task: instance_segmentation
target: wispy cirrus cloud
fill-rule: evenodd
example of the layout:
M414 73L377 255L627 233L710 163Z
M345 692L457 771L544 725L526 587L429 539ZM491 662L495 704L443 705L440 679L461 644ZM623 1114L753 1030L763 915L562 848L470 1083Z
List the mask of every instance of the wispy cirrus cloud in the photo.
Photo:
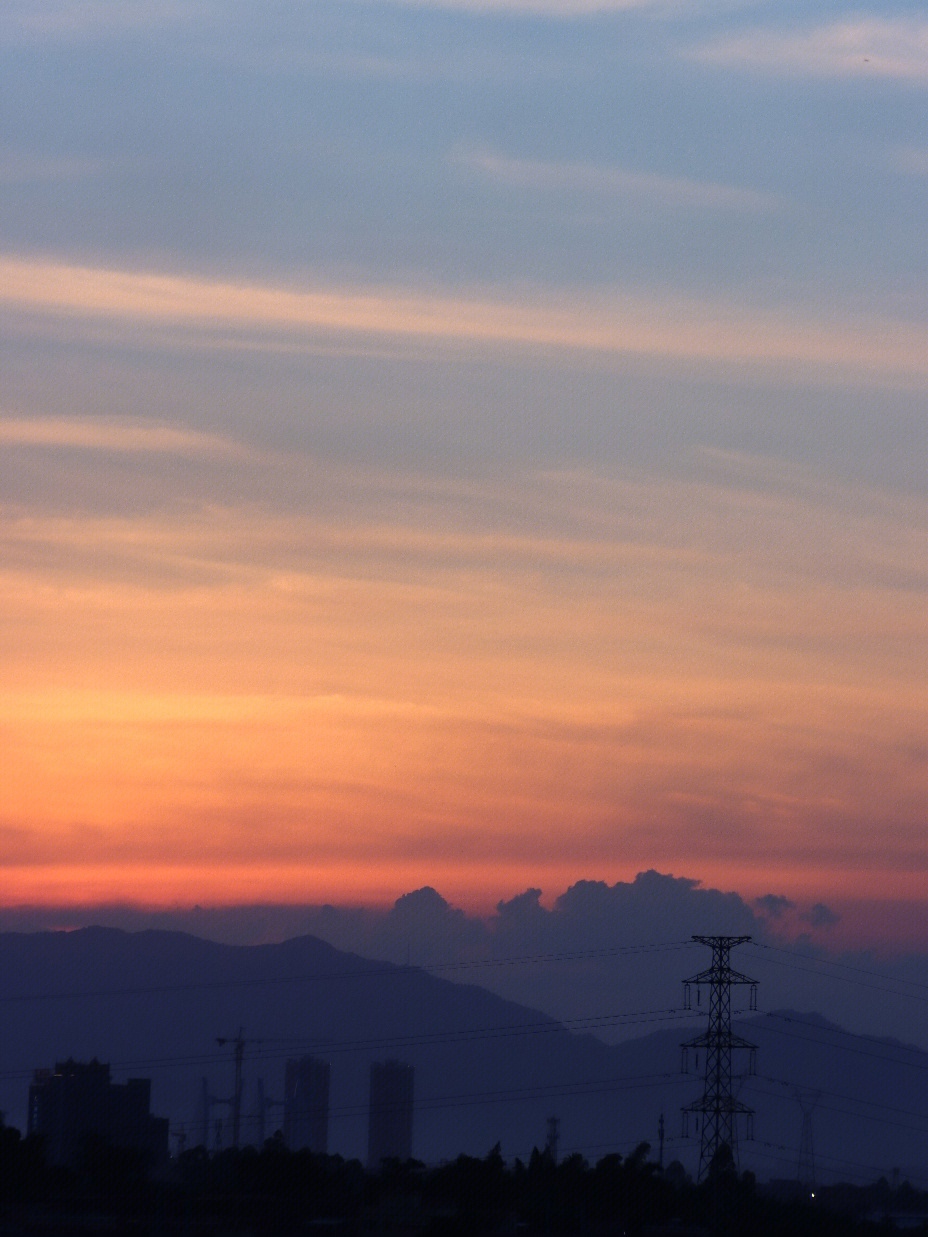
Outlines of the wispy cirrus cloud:
M246 454L245 449L230 440L203 433L139 421L86 418L18 417L0 417L0 447L35 447L79 449L114 453L145 454L149 453L207 457L240 457Z
M928 147L898 147L890 153L890 164L894 170L916 176L928 176Z
M139 32L185 23L204 17L217 19L226 23L250 11L259 13L264 6L259 3L232 4L227 0L7 0L0 18L0 32L21 36L67 39ZM573 19L608 13L645 9L676 11L679 0L369 0L371 7L436 8L490 16L497 15Z
M216 6L203 0L6 0L0 19L0 35L29 38L44 37L68 39L146 31L191 20L215 10Z
M782 74L866 80L873 77L888 77L920 85L928 85L928 19L921 17L897 17L887 18L859 14L828 24L786 31L759 28L735 35L723 36L690 49L688 56L701 62L733 68Z
M453 347L489 346L565 350L738 364L811 365L921 381L928 377L928 328L920 324L886 320L824 321L678 296L617 292L501 296L496 292L447 292L391 287L279 286L0 257L0 303L23 312L94 321L115 320L226 332L230 330L259 332L279 347L283 338L301 347L314 336L391 337Z
M543 16L559 18L572 18L637 9L669 7L669 0L398 0L399 3L417 7L435 7L468 11L474 13Z
M492 151L471 151L454 156L456 164L504 185L535 190L582 193L636 200L646 204L675 208L767 212L782 209L783 201L774 195L740 187L660 174L578 162L557 162L514 158Z

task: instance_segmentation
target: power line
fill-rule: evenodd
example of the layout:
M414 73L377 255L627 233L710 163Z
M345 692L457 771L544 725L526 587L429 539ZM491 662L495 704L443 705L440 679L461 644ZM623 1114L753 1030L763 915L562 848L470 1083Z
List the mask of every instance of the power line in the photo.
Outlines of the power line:
M909 1124L890 1117L880 1116L874 1113L860 1112L826 1103L818 1103L819 1108L839 1114L851 1116L859 1120L867 1120L889 1125L902 1130L928 1135L928 1127ZM793 1084L778 1079L769 1080L792 1088ZM867 1103L867 1101L859 1101L854 1097L842 1097L853 1103ZM759 1087L763 1094L778 1095L776 1091L766 1091ZM920 1119L921 1114L912 1112L907 1114ZM891 1111L890 1106L884 1106ZM820 1094L834 1094L822 1092Z
M752 941L753 947L760 949L782 953L804 960L816 963L820 965L839 968L882 979L889 979L893 982L905 983L928 990L928 983L899 976L891 976L886 973L824 957L815 957L797 950L756 941Z
M601 1079L592 1079L574 1083L496 1089L482 1092L466 1092L417 1098L415 1106L417 1112L510 1103L520 1103L579 1095L593 1095L663 1086L685 1080L675 1072L646 1075L632 1075ZM338 1106L329 1110L329 1119L348 1119L366 1116L368 1112L367 1103Z
M783 1158L792 1165L795 1159L795 1148L761 1139L751 1139L750 1144L751 1155L782 1162ZM861 1178L864 1173L870 1182L886 1176L886 1167L862 1164L858 1162L827 1155L817 1155L818 1160L856 1170L855 1175ZM667 1139L668 1144L678 1147L692 1148L695 1144L695 1138L671 1138ZM919 1172L906 1169L906 1178L910 1183L923 1184L928 1183L928 1178L923 1177ZM781 1154L773 1155L774 1151Z
M330 1053L382 1050L459 1043L474 1040L564 1032L571 1033L570 1025L573 1021L588 1023L588 1018L559 1023L551 1019L541 1022L422 1033L384 1038L348 1040L328 1040L308 1037L283 1040L264 1040L260 1042L279 1046L250 1054L249 1061L280 1060L301 1049ZM225 1059L224 1055L211 1052L152 1058L138 1058L110 1063L113 1069L167 1069L209 1065ZM654 1023L692 1021L692 1013L680 1009L670 1009L599 1015L599 1025L640 1025ZM0 1071L0 1080L9 1081L32 1076L32 1071Z
M883 984L872 984L846 975L836 974L828 975L820 969L777 958L767 957L763 960L821 978L825 974L830 978L872 990L919 1001L928 1001L928 993L910 992L887 986L885 981L892 983L907 983L928 989L928 985L887 975L827 960L810 958L778 947L755 943L757 948L787 953L806 961L812 962L821 967L837 966L885 980Z
M230 979L163 984L128 988L94 989L17 994L0 993L0 1004L82 999L119 998L162 994L172 992L272 986L279 984L305 983L373 977L395 979L417 974L430 974L437 971L447 972L560 962L578 961L640 953L662 952L691 946L692 941L679 941L580 951L515 956L412 966L400 965L384 960L369 968L345 971L334 971L288 976L265 976L242 979Z
M923 1112L901 1108L875 1100L864 1099L849 1095L828 1090L816 1085L815 1090L816 1094L867 1106L880 1108L888 1111L922 1120L928 1120ZM795 1089L795 1083L769 1075L759 1074L754 1076L759 1080L776 1084L786 1088ZM855 1114L867 1119L869 1114ZM928 1128L924 1132L928 1133Z
M659 1086L684 1082L685 1078L675 1072L646 1075L635 1075L606 1079L595 1079L582 1082L494 1090L482 1092L471 1092L416 1098L416 1112L451 1107L466 1107L487 1104L526 1102L538 1099L562 1098L573 1095L591 1095ZM368 1110L367 1105L359 1104L330 1109L330 1117L352 1117L365 1115Z
M857 1170L859 1173L874 1174L878 1177L883 1177L887 1174L885 1167L862 1164L858 1162L821 1154L818 1159ZM764 1151L760 1148L765 1148L782 1153L791 1158L795 1155L794 1149L783 1145L760 1140L754 1140L753 1149L756 1154L764 1156ZM923 1183L927 1180L919 1173L906 1173L910 1182ZM764 1158L775 1158L768 1155Z
M555 1020L420 1033L400 1036L349 1040L330 1040L308 1037L261 1040L262 1045L274 1045L249 1055L251 1061L279 1060L301 1049L330 1053L382 1050L460 1043L484 1039L503 1038L563 1032L572 1033L616 1025L628 1026L692 1021L696 1016L692 1010L670 1007L665 1009L626 1011L609 1014L605 1013L559 1022ZM224 1060L224 1054L210 1052L151 1058L141 1058L112 1062L114 1069L168 1069L209 1065ZM920 1069L928 1068L928 1062L909 1062L852 1045L830 1042L771 1025L769 1030L830 1048L837 1048ZM819 1024L789 1015L770 1013L763 1017L798 1023L820 1029ZM10 1081L31 1077L32 1070L12 1071L0 1071L0 1079ZM877 1106L876 1102L830 1092L832 1097ZM840 1030L836 1033L848 1037L872 1039ZM904 1115L919 1115L906 1110L898 1110ZM771 1082L784 1084L784 1080L769 1078Z
M674 1020L691 1020L694 1016L691 1011L673 1007L664 1009L593 1015L572 1019L557 1020L549 1019L539 1022L516 1024L502 1024L498 1026L433 1032L423 1032L387 1039L345 1041L341 1040L321 1041L305 1037L290 1037L282 1039L264 1038L263 1043L286 1045L313 1045L345 1047L379 1047L402 1046L419 1043L432 1043L534 1033L556 1033L563 1030L576 1034L605 1027Z
M786 1035L825 1047L837 1049L882 1060L908 1068L928 1070L928 1059L920 1061L905 1060L890 1056L885 1052L877 1052L849 1044L828 1041L811 1036L807 1036L775 1026L768 1026L767 1029L777 1034ZM831 1032L831 1028L823 1028L817 1023L791 1015L769 1012L764 1017L802 1025ZM833 1032L846 1037L859 1039L885 1045L885 1041L880 1040L875 1037L846 1031L841 1028L834 1028ZM916 1047L910 1049L903 1045L898 1045L903 1051L918 1052L924 1057L928 1057L922 1050Z

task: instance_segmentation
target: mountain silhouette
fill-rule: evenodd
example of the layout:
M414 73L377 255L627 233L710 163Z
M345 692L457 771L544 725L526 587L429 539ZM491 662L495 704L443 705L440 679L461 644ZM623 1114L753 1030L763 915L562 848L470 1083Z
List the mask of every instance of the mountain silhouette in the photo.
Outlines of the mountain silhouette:
M85 928L74 932L0 933L0 991L5 1014L0 1063L0 1103L10 1123L23 1127L31 1071L68 1058L111 1062L113 1078L151 1077L153 1113L170 1117L174 1131L183 1126L189 1146L200 1140L199 1106L203 1077L214 1097L230 1097L233 1086L232 1047L215 1041L245 1035L243 1140L256 1140L258 1079L270 1101L281 1099L285 1059L310 1052L331 1062L329 1148L347 1157L364 1157L366 1147L369 1063L392 1057L414 1065L416 1106L413 1154L431 1163L466 1152L482 1156L499 1141L505 1157L528 1156L535 1145L543 1146L548 1116L560 1117L562 1155L577 1150L594 1160L614 1150L626 1154L644 1139L657 1148L659 1117L665 1114L666 1156L694 1167L694 1141L681 1142L680 1108L699 1094L701 1084L692 1052L689 1075L681 1074L680 1042L699 1032L702 1012L624 1010L621 992L603 994L602 1013L638 1016L644 1036L615 1046L472 985L340 951L313 936L260 946L227 946L178 932ZM928 1054L895 1042L852 1036L815 1014L780 1012L740 1022L737 1030L759 1044L758 1077L744 1079L738 1096L757 1110L755 1143L742 1143L742 1162L763 1177L795 1175L801 1123L798 1093L818 1092L813 1119L819 1178L869 1179L899 1169L914 1182L924 1179L928 1158ZM282 1124L281 1109L268 1107L263 1133L269 1135ZM668 974L668 991L676 994L677 974Z

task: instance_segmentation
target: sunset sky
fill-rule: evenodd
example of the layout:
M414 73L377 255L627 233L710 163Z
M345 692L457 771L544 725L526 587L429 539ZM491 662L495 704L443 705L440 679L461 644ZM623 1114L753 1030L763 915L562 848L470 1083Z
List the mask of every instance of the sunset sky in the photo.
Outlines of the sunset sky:
M0 31L0 904L385 903L425 883L472 912L537 885L549 901L578 879L625 881L650 868L729 890L835 907L851 940L926 948L926 517L928 21L923 4L770 0L4 0Z

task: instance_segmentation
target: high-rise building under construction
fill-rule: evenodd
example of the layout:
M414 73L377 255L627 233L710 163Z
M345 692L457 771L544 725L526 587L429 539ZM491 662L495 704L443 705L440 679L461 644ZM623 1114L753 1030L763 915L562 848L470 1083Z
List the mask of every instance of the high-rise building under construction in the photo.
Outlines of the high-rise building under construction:
M371 1170L378 1170L385 1159L409 1160L412 1156L414 1072L412 1065L394 1060L371 1063L370 1085L368 1151L368 1165Z
M286 1144L291 1150L307 1149L315 1153L326 1154L328 1149L328 1132L330 1063L311 1056L287 1060L285 1071L284 1093L283 1135Z

